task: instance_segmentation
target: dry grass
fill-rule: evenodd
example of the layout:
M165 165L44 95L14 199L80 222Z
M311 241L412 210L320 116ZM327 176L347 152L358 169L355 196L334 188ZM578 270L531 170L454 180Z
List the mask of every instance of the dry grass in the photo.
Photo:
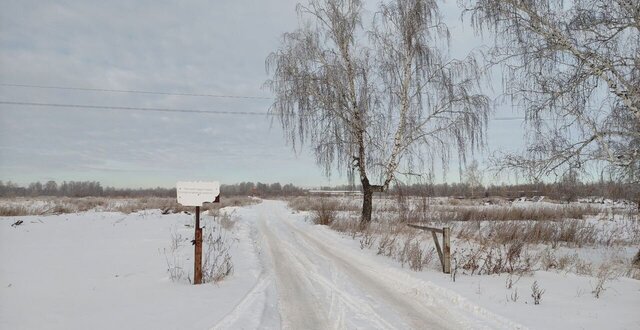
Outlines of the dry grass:
M454 233L458 238L480 242L492 241L498 244L504 244L517 241L526 244L547 244L553 247L561 246L575 246L579 247L601 245L610 246L640 243L640 225L623 224L629 228L616 228L604 235L600 228L594 222L583 220L588 217L601 216L610 217L603 208L586 204L563 204L541 203L522 205L513 204L506 201L498 201L500 205L477 205L483 202L452 199L427 200L414 198L399 201L381 199L374 213L374 222L370 230L377 231L383 236L389 225L410 222L429 222L453 227ZM352 210L356 199L299 197L291 200L289 205L294 209L312 211L314 222L322 224L331 224L334 231L349 232L354 238L360 231L353 218L357 218L359 209ZM335 220L337 214L341 215L348 214L347 219ZM460 203L458 206L447 204L452 202ZM629 233L636 238L629 239Z
M210 231L205 237L203 241L204 245L204 249L202 270L204 283L217 283L233 273L234 267L231 258L230 250L232 245L231 241L227 239L223 231Z
M227 213L223 213L219 218L219 222L222 228L223 228L228 231L230 231L234 229L236 222L237 224L238 219L233 216L234 211L231 214Z
M0 216L50 215L82 212L91 211L120 212L128 214L145 210L158 209L164 214L178 213L183 212L193 212L194 208L180 205L175 198L158 198L157 197L128 199L93 197L77 198L59 197L61 198L43 197L44 198L30 199L19 198L4 200L0 207ZM248 197L236 196L226 198L222 198L220 203L210 204L206 204L201 208L203 211L214 210L229 206L244 206L259 203L259 200Z
M537 260L536 256L529 252L522 242L516 242L509 244L482 244L472 248L455 249L452 254L452 259L455 259L452 272L473 275L487 275L505 273L522 275L531 273Z
M482 200L471 201L450 199L408 199L398 205L398 201L381 199L373 202L381 204L374 208L373 222L363 231L359 225L359 207L355 207L354 199L335 198L331 210L337 214L330 225L332 229L346 234L359 241L361 249L367 248L394 259L404 266L417 271L429 266L435 269L440 267L431 236L407 227L404 223L425 221L435 226L449 226L458 243L454 243L452 258L452 274L482 275L507 273L522 276L538 270L550 270L571 272L583 275L597 276L598 265L581 259L577 253L560 253L559 247L577 248L582 247L613 248L640 244L640 224L634 211L610 208L586 204L556 204L547 202L520 204L500 200L486 206ZM327 202L304 197L292 200L291 206L300 210L317 210L326 208ZM615 268L615 273L636 276L640 271L633 269L630 262L621 257ZM618 219L615 225L608 224L613 219Z
M377 250L377 254L390 257L399 262L403 266L408 266L411 270L420 271L432 264L435 254L435 248L431 247L430 241L425 241L423 236L415 233L403 224L391 222L382 224L378 223L371 224L367 229L362 230L359 224L359 217L347 216L337 216L330 226L334 230L347 234L353 238L359 240L361 248L373 249Z
M331 225L336 219L339 211L344 211L346 203L342 203L339 199L328 197L313 198L307 197L296 197L288 200L288 206L293 209L299 211L311 211L311 219L313 223L321 225Z
M314 208L311 210L312 216L312 220L315 224L324 225L331 225L336 218L338 206L339 205L336 201L327 199L321 198L318 203L314 204Z
M351 202L351 200L343 201L342 199L333 197L311 197L305 196L303 197L297 197L288 199L288 206L293 209L299 211L314 211L322 208L326 205L330 207L335 211L345 212L346 211L351 212L355 212L359 211L359 206Z
M534 207L523 206L503 205L464 207L439 207L426 218L437 219L447 221L485 221L489 220L496 221L523 220L543 221L547 220L576 219L582 219L586 216L599 214L600 210L587 205L563 205L544 204Z
M234 267L231 256L231 250L235 241L227 235L235 223L235 221L230 214L224 212L219 214L213 215L213 219L207 218L203 220L207 222L203 229L204 234L203 241L203 262L202 267L203 283L217 283L233 273ZM171 241L168 249L164 249L165 258L170 279L175 282L187 281L191 283L191 275L187 269L185 269L184 261L189 259L188 255L192 254L192 246L189 240L192 237L186 237L175 231L171 233Z
M516 221L500 222L490 221L483 224L482 228L479 227L479 223L473 224L472 223L459 225L456 231L458 238L482 242L491 241L500 244L504 244L512 242L521 242L529 244L548 244L555 247L563 243L569 245L578 247L600 243L597 229L594 224L580 220L567 220L558 222L550 221L534 221L520 222Z
M26 207L19 205L0 205L0 216L24 216L29 215L29 211Z
M382 214L389 213L397 215L402 222L417 221L487 221L532 220L537 221L571 219L583 219L587 216L592 216L601 213L602 209L586 204L565 204L543 203L534 206L530 205L516 205L504 200L497 201L492 199L482 200L437 199L417 198L403 198L399 199L375 199L373 208L375 213ZM304 196L306 197L297 197L289 200L289 208L300 211L310 211L318 209L323 202L332 201L336 211L343 212L359 212L361 208L361 201L357 199L325 197L321 198ZM491 205L482 205L486 203Z

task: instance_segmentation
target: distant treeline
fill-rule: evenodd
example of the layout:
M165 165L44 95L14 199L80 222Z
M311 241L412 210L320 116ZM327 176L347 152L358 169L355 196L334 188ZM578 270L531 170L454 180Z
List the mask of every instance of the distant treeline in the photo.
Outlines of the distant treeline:
M544 196L558 200L572 201L578 198L589 197L601 197L613 199L624 199L635 201L640 197L640 185L607 181L583 183L575 179L560 182L550 183L487 185L472 185L465 183L419 184L399 184L392 186L386 194L412 196L447 197L463 197L472 198L491 197L495 196L509 198ZM344 185L332 187L322 187L321 190L354 190L361 191L361 186Z
M583 183L579 181L565 181L556 183L544 183L509 185L472 186L465 183L395 185L388 193L394 195L444 197L456 196L465 197L482 197L499 196L512 198L526 196L547 196L554 199L565 200L574 200L578 198L596 196L615 199L637 200L640 196L640 189L637 185L612 182L601 182ZM83 197L176 197L176 188L123 188L103 187L98 181L73 181L58 183L54 181L49 181L45 183L36 182L23 187L13 183L0 181L0 197L25 197L48 196ZM290 184L241 182L242 183L221 185L221 195L226 196L251 195L264 197L287 196L297 196L306 194L307 190ZM321 190L360 190L360 186L342 185L344 186L322 187Z
M155 188L123 188L103 187L98 181L73 181L58 183L54 181L49 181L45 183L37 182L32 183L25 187L13 183L0 181L0 197L25 197L48 196L77 197L176 197L176 189L159 187ZM264 183L242 182L242 183L227 185L221 185L221 195L226 196L248 195L265 196L283 196L300 195L306 191L291 184L282 185L279 183L268 184Z
M626 199L636 201L640 196L640 188L638 185L614 182L596 182L584 183L578 181L574 182L538 183L531 184L474 186L464 183L460 183L397 185L392 189L392 193L417 196L435 196L439 197L446 196L477 197L486 197L497 196L510 198L540 196L546 196L553 199L571 201L579 198L596 196L614 199Z

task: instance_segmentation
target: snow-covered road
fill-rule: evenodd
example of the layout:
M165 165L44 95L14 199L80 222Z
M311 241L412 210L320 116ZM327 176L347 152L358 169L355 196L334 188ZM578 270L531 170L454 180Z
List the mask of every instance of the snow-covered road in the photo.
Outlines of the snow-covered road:
M465 299L432 284L413 277L406 272L377 262L360 251L347 246L335 234L322 227L309 224L301 217L291 213L283 201L263 201L263 203L241 210L240 215L251 226L262 269L260 277L255 286L216 327L220 329L258 328L313 329L350 329L354 328L405 329L513 328L518 326L469 303Z

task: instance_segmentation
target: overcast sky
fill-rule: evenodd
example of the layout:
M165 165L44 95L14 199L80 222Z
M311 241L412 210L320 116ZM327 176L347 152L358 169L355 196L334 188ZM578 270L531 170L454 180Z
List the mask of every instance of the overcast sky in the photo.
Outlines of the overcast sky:
M265 57L279 46L280 35L297 27L296 0L246 1L12 1L0 0L0 85L0 101L166 108L238 112L267 112L272 100L180 96L14 87L5 84L15 84L226 95L271 96L262 86L267 77L264 67ZM347 180L337 175L326 179L307 148L296 155L286 143L280 127L267 116L218 115L185 113L166 113L56 108L0 104L0 180L25 184L33 181L97 180L106 185L129 187L173 186L177 180L218 180L224 183L251 181L292 183L304 186L345 184ZM522 123L518 121L491 121L489 129L488 150L474 157L482 161L492 150L518 149L522 143ZM455 1L448 1L442 8L453 35L451 55L459 58L484 42L461 23ZM498 108L496 116L514 116L510 109ZM457 170L446 179L457 182Z

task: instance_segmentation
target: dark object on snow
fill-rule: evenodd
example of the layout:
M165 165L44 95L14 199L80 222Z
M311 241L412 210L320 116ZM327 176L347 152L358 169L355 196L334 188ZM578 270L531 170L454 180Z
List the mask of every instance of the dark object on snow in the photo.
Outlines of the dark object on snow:
M19 220L17 221L10 226L15 227L21 225L23 222L23 220Z
M632 265L635 267L640 269L640 249L634 257L632 261Z

